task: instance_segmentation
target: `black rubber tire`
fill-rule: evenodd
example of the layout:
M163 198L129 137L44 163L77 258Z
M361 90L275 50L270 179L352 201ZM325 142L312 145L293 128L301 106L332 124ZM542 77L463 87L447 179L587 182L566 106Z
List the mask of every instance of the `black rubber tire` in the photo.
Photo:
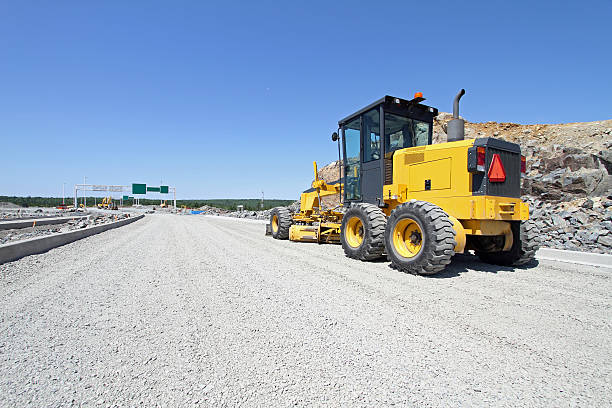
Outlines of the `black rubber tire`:
M517 266L524 265L534 260L536 251L539 249L539 235L537 226L530 220L525 222L512 222L511 227L513 234L513 243L512 247L509 251L489 252L483 252L475 251L476 255L484 262L497 265L508 266Z
M374 260L383 256L385 250L384 243L384 235L387 218L380 208L373 204L361 203L351 205L344 215L342 220L340 237L342 246L347 257L364 261ZM363 242L359 247L355 248L348 244L345 236L346 226L349 220L354 217L358 217L361 221L364 229Z
M289 238L289 230L293 222L291 214L288 208L284 207L276 207L271 210L270 215L270 225L272 226L272 221L274 216L277 216L278 220L278 228L276 232L271 228L273 238L281 240L285 240Z
M446 213L439 207L431 203L415 200L398 206L392 212L386 225L385 240L387 253L393 268L409 273L423 275L431 275L439 272L445 268L451 261L456 244L455 237L456 232L453 228L453 224ZM398 253L393 243L393 231L397 223L406 218L410 218L418 224L422 232L422 246L420 252L412 258L407 258Z

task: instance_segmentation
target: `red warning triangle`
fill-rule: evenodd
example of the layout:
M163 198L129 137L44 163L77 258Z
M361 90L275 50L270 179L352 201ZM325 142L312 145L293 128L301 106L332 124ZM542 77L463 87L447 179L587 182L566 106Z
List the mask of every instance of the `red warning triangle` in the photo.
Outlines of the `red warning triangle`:
M489 167L488 176L489 181L494 182L504 182L506 178L506 173L499 154L494 154L491 163Z

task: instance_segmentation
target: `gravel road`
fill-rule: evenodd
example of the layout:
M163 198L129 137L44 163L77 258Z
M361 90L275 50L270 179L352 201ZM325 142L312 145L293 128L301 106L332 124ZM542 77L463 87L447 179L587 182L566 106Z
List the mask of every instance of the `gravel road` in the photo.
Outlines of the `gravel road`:
M531 269L494 268L467 256L454 260L447 272L432 278L407 275L391 269L387 262L364 263L343 257L341 246L294 243L265 237L263 223L215 217L151 215L140 221L47 252L0 266L0 406L96 406L237 406L382 406L394 405L441 406L609 406L612 402L612 270L543 261Z

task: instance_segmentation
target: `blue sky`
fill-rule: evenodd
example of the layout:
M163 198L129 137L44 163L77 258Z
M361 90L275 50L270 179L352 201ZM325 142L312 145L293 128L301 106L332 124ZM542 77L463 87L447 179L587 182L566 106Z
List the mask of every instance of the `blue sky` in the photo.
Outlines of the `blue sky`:
M462 87L468 91L462 102L462 114L470 121L503 121L525 123L554 123L599 120L612 118L612 1L586 1L384 2L279 2L129 1L82 2L6 1L0 3L0 134L3 156L0 174L0 195L60 196L63 181L69 190L85 176L94 184L165 183L177 188L178 198L225 198L260 197L262 189L268 198L296 198L312 179L312 160L325 164L337 158L336 146L329 140L338 120L386 94L409 98L417 91L423 92L428 104L449 112L453 95Z

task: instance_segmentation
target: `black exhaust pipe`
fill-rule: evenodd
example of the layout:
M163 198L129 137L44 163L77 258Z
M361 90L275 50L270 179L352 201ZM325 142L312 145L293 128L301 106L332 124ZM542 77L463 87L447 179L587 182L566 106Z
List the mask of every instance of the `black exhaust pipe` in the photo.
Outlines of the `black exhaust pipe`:
M465 136L464 127L464 120L459 118L459 102L461 98L465 93L465 89L461 89L459 93L455 97L453 103L453 119L448 123L447 128L447 141L450 142L455 141L464 140Z

